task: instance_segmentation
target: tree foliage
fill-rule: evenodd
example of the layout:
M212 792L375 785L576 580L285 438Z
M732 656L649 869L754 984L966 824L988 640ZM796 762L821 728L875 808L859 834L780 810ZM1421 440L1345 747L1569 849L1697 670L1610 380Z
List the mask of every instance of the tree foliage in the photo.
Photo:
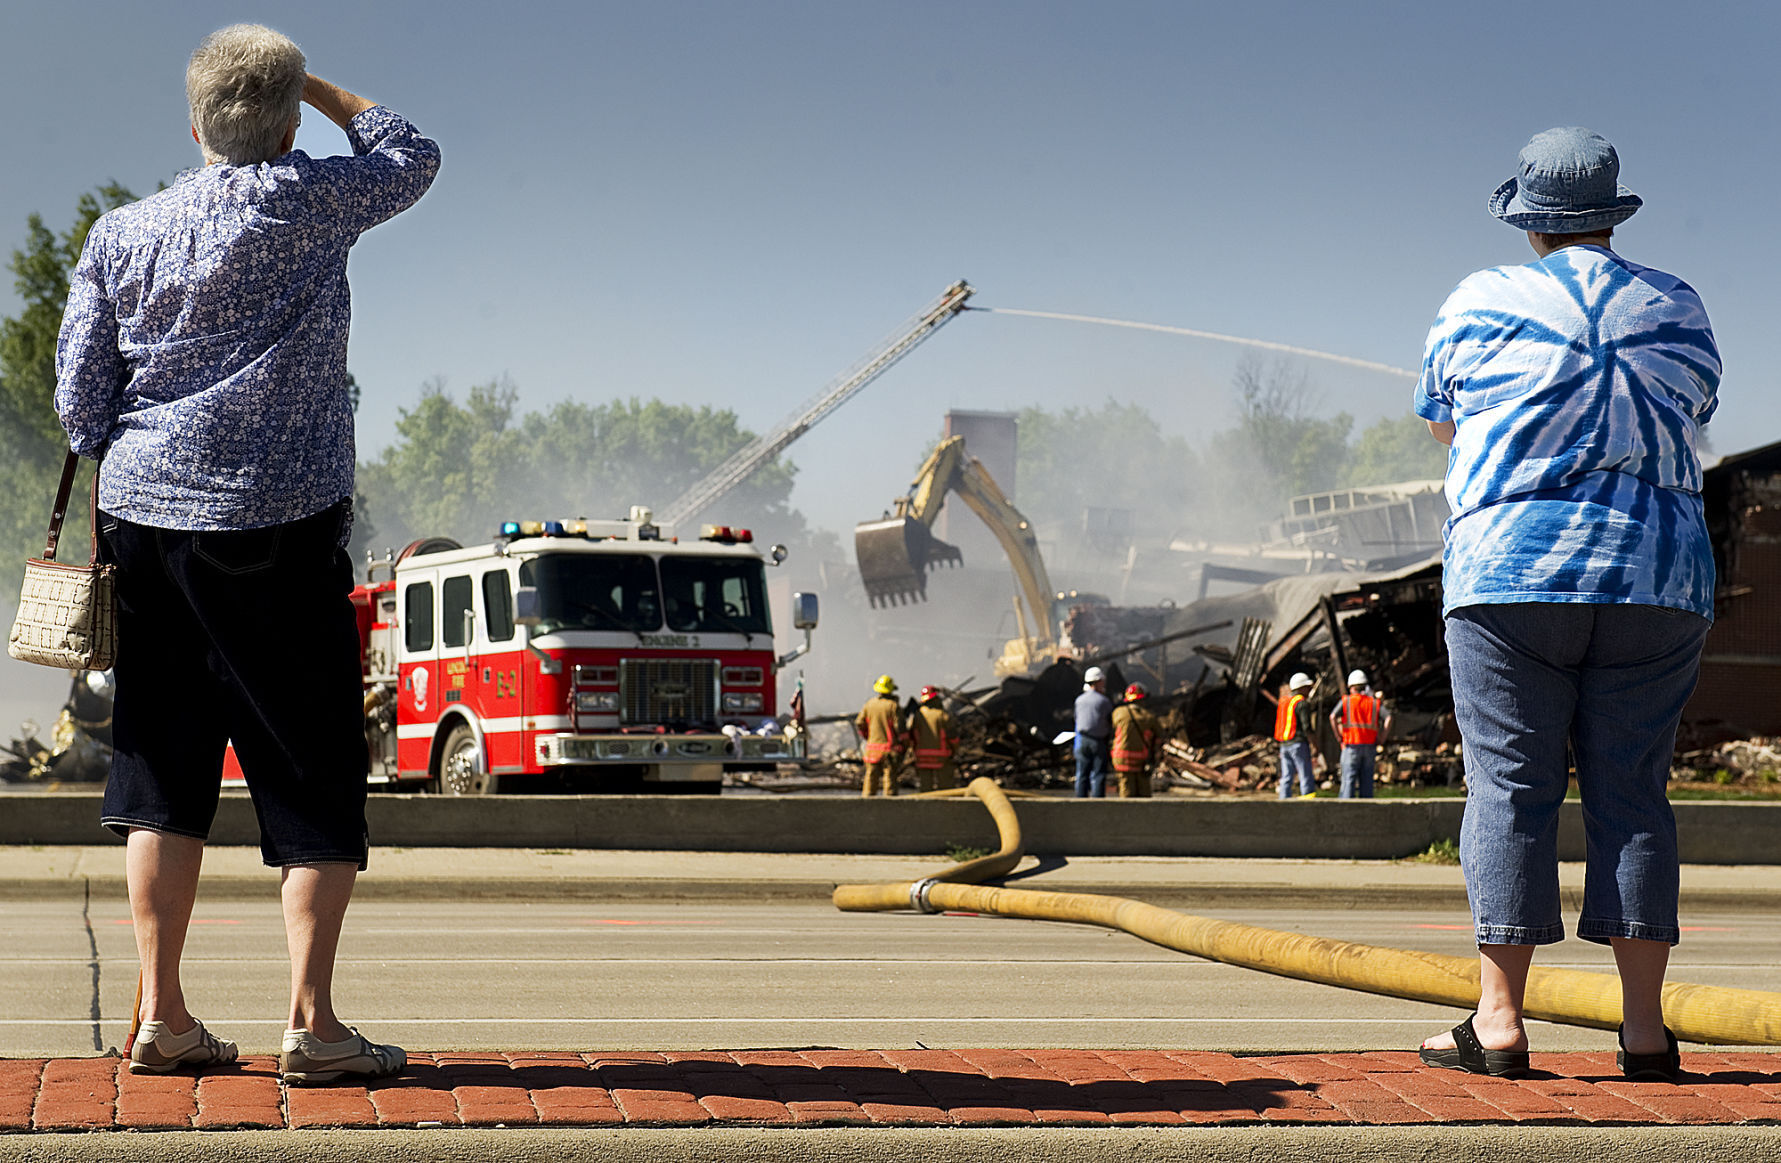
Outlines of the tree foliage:
M1034 406L1019 412L1018 489L1017 507L1033 522L1071 534L1082 529L1086 511L1097 508L1130 510L1136 527L1169 529L1192 502L1198 458L1183 436L1163 434L1156 420L1142 406L1109 399L1099 409L1067 408L1054 413Z
M1349 456L1348 439L1353 417L1343 411L1330 418L1318 415L1319 400L1303 368L1282 359L1267 363L1253 354L1240 361L1233 378L1239 405L1239 420L1234 436L1240 452L1251 457L1263 476L1267 492L1272 500L1283 501L1289 496L1338 488L1345 474Z
M544 411L516 414L517 391L502 380L472 387L462 403L436 381L425 384L418 404L400 412L396 442L359 468L359 485L384 543L397 547L416 537L445 535L467 543L487 539L504 520L626 516L632 505L664 506L753 438L732 411L632 399L596 403L563 401ZM775 540L805 542L804 519L788 506L795 467L780 459L762 469L722 501L705 519L754 527Z
M1144 407L1110 398L1100 409L1070 408L1055 412L1033 407L1020 412L1017 505L1060 550L1079 540L1087 510L1098 507L1130 510L1134 540L1153 543L1173 535L1250 541L1281 514L1287 498L1304 493L1442 477L1447 453L1416 416L1381 418L1351 441L1352 417L1345 413L1325 415L1306 371L1289 361L1252 359L1240 363L1232 383L1238 419L1231 428L1211 433L1195 448L1184 436L1167 433Z
M54 413L55 351L72 272L93 224L104 212L136 200L129 190L114 182L79 195L72 225L60 234L47 227L39 213L28 216L24 245L13 251L8 265L23 305L17 316L0 319L0 489L13 500L0 515L0 546L7 582L17 582L24 557L41 553L44 533L66 448L66 438ZM70 519L61 557L71 559L85 552L86 522ZM82 513L88 504L86 479L81 479L69 512Z
M70 276L93 224L104 212L135 200L135 196L121 185L111 183L80 195L72 227L59 234L51 231L36 212L28 216L25 246L14 250L8 267L14 275L14 287L25 305L17 317L0 320L0 439L5 439L11 454L39 455L65 440L53 409L56 344L68 292Z
M1344 484L1357 487L1415 480L1444 478L1447 469L1448 449L1432 437L1425 421L1413 414L1400 417L1380 419L1361 433L1351 452Z

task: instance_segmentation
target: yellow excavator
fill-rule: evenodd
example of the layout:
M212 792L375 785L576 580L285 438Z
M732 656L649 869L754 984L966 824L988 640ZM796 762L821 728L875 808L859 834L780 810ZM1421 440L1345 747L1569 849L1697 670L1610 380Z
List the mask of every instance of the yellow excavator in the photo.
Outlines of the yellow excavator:
M907 495L895 499L892 512L880 520L861 523L855 529L856 558L864 586L873 606L899 605L926 600L926 574L935 565L962 563L961 551L930 533L947 494L956 493L997 537L1009 560L1020 588L1014 604L1020 638L1009 640L994 668L999 676L1034 674L1055 660L1058 644L1054 593L1032 526L1007 498L979 461L967 454L963 436L953 436L940 443L919 470Z

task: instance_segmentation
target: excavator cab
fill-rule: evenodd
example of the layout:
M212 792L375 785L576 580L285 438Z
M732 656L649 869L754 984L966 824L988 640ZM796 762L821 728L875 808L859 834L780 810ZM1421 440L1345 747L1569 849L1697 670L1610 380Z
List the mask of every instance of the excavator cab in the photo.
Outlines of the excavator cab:
M862 583L873 607L903 605L926 600L926 577L928 570L942 564L953 566L962 564L962 553L958 548L934 536L923 522L911 516L900 516L857 524L855 531L856 558Z

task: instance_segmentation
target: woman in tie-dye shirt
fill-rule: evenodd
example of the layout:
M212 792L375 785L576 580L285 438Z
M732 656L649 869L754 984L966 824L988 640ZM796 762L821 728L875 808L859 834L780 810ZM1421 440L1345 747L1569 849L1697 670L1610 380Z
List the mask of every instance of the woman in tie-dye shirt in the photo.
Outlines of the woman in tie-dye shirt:
M1460 848L1482 961L1480 1010L1460 1026L1423 1044L1424 1062L1478 1073L1517 1074L1528 1068L1523 999L1534 946L1563 940L1557 873L1557 824L1573 758L1589 847L1578 936L1612 946L1623 986L1620 1066L1628 1077L1674 1078L1680 1067L1674 1037L1663 1023L1660 995L1670 947L1679 939L1677 834L1665 791L1677 723L1693 687L1713 605L1715 571L1702 505L1695 437L1714 412L1721 363L1705 311L1695 291L1677 277L1630 262L1612 251L1613 228L1636 212L1642 200L1618 185L1618 158L1608 141L1584 129L1554 129L1536 136L1521 153L1521 171L1492 197L1492 214L1526 231L1538 260L1474 273L1452 292L1430 332L1414 410L1450 446L1444 575L1447 640L1469 789Z

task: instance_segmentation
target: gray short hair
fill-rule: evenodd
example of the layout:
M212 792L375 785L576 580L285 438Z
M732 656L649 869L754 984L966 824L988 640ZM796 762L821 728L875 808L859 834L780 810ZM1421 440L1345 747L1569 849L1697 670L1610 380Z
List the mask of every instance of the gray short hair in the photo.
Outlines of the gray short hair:
M264 25L238 24L218 30L205 38L193 53L186 73L186 87L192 122L207 161L251 166L278 156L285 132L298 115L307 77L304 53L288 38Z

